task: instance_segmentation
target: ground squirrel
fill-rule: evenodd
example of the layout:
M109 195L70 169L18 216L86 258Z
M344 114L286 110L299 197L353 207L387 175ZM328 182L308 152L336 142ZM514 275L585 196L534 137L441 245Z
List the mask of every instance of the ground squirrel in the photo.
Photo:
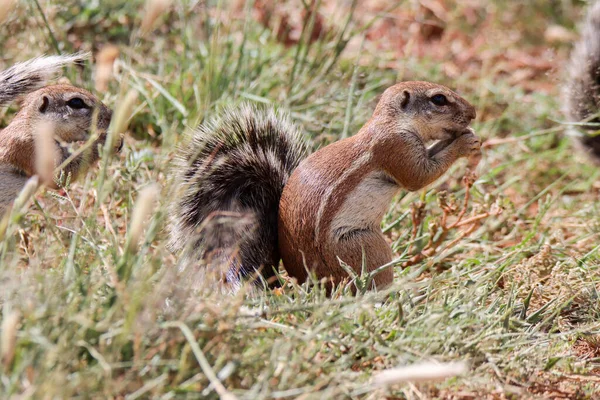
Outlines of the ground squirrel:
M69 85L52 85L38 89L64 65L81 59L80 55L43 57L13 66L0 74L0 107L22 96L20 109L9 125L0 132L0 212L4 211L11 203L24 185L29 177L35 174L35 139L40 123L51 123L55 145L54 154L55 169L73 154L71 145L88 141L92 120L97 120L97 131L101 134L90 150L75 157L63 170L63 175L75 178L83 172L89 164L98 159L98 145L104 143L112 112L89 91ZM117 140L118 147L122 144L121 140ZM56 187L56 183L49 186Z
M359 274L364 260L368 271L392 261L392 251L382 235L380 223L392 199L402 189L419 190L440 177L458 158L480 155L480 140L468 126L476 114L474 107L456 93L443 86L426 82L403 82L388 88L383 94L372 117L355 136L331 144L306 157L308 151L297 128L283 114L246 105L239 108L226 110L221 117L202 125L193 133L191 141L181 152L176 168L180 191L171 211L171 248L182 251L187 262L227 263L227 281L237 284L240 278L252 276L258 269L266 280L272 277L280 259L289 275L303 282L309 271L336 284L349 277L338 261L343 260ZM374 284L378 289L392 282L392 269L387 269L375 276ZM427 150L426 142L439 141Z
M582 148L589 154L590 158L600 165L600 135L593 135L594 131L600 131L600 1L596 1L588 10L587 17L583 25L581 38L572 51L571 58L568 68L568 79L563 91L563 100L564 113L571 122L586 122L583 124L570 127Z

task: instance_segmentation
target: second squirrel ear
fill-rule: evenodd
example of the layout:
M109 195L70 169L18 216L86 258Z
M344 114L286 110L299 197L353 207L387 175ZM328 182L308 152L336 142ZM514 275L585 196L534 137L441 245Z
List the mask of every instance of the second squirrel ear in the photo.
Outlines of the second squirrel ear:
M43 95L42 98L41 103L38 108L39 112L44 113L45 113L47 109L49 104L49 100L47 96Z
M401 107L404 108L409 104L410 99L410 95L409 91L405 90L404 89L401 95Z

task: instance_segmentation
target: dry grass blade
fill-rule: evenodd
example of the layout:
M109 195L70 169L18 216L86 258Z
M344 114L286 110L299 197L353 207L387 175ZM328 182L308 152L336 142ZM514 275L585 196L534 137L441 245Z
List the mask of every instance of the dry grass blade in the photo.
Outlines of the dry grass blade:
M15 200L13 204L13 210L17 210L20 211L26 206L28 202L35 193L38 188L40 184L38 176L33 176L28 180L23 188Z
M116 135L120 134L126 131L129 119L131 117L133 109L137 100L137 92L134 90L129 90L120 102L111 122L105 148L111 151L114 147L114 142Z
M10 368L15 355L18 326L22 315L16 311L3 312L2 323L0 329L0 358L5 369Z
M374 376L372 382L374 386L386 386L409 382L415 383L437 381L464 374L468 371L467 364L463 362L455 362L451 363L423 363L382 371Z
M238 398L229 392L223 385L211 367L199 346L192 332L187 325L178 321L163 324L164 328L179 328L188 342L196 359L202 370L209 380L214 389L219 395L221 399L228 400L235 400Z
M148 222L148 218L152 215L157 204L157 200L160 193L159 185L153 184L142 189L139 194L132 213L129 231L129 250L134 251L137 247L142 233Z
M17 0L1 0L0 3L0 24L4 22L7 17L17 2Z
M140 32L141 36L145 36L152 30L154 25L156 21L161 15L165 13L172 3L172 0L147 0L145 6L145 13L140 28Z
M115 61L119 55L119 50L117 46L111 45L105 45L96 56L95 86L96 91L105 92L108 88L108 84L113 75L113 66Z
M40 178L40 183L46 185L51 186L54 181L54 171L56 155L55 153L56 149L54 139L55 125L48 121L42 121L37 124L37 128L35 134L35 167L36 173Z

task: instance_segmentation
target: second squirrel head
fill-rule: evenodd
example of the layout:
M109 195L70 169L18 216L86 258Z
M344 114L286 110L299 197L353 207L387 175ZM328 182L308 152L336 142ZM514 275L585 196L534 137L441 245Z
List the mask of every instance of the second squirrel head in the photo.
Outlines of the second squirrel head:
M100 132L108 130L112 115L112 111L91 93L84 89L69 85L50 85L29 94L22 103L24 106L19 113L25 113L33 121L46 121L54 124L56 138L65 142L85 141L89 138L93 121L97 121L96 129Z
M379 117L387 120L391 118L397 120L399 125L420 135L424 141L449 139L457 136L465 130L476 115L475 108L466 100L453 91L444 86L427 82L411 81L396 84L384 92L375 110L374 117Z

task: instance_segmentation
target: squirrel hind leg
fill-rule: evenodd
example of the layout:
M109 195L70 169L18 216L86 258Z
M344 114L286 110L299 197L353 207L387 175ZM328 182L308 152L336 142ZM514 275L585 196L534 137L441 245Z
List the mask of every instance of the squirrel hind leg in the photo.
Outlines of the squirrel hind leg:
M381 233L370 231L355 234L340 240L329 249L330 259L329 265L338 265L337 257L353 268L357 274L361 274L363 259L366 263L366 268L367 272L371 272L384 265L392 261L393 257L392 250ZM393 281L393 272L392 268L388 268L374 275L372 285L378 289L384 288L390 285ZM340 265L330 272L335 282L340 282L348 277Z

